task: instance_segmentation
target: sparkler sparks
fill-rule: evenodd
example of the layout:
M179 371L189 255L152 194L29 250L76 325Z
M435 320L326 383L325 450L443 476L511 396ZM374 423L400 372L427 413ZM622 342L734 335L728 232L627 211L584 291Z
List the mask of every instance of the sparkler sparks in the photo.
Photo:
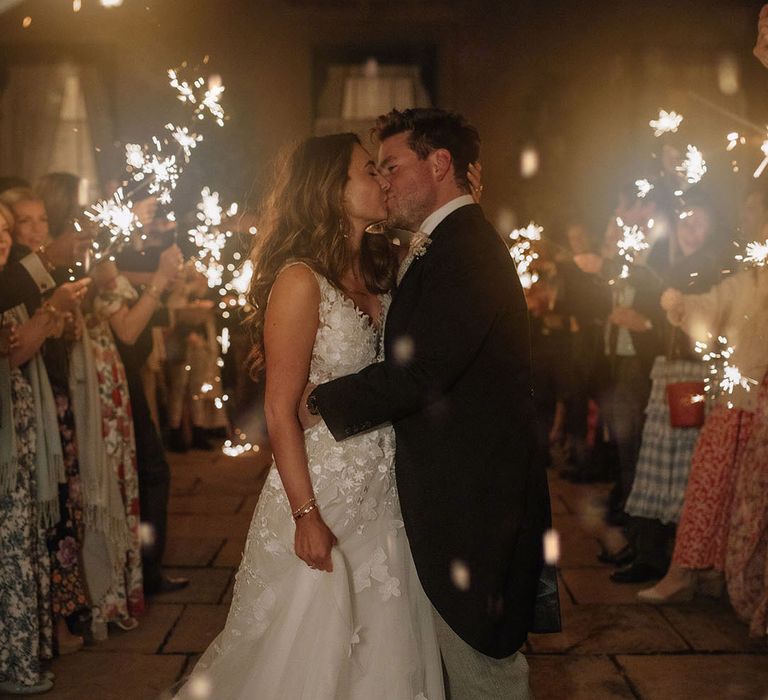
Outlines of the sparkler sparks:
M744 376L738 367L732 364L730 360L735 349L728 344L728 339L724 336L717 336L714 348L710 349L707 343L700 341L696 341L694 349L708 365L707 375L705 379L705 393L712 395L720 393L731 395L736 387L740 387L749 392L752 386L759 383L755 380ZM709 338L714 338L710 333Z
M196 105L194 112L199 121L204 119L207 113L214 119L219 126L224 126L225 113L220 103L220 99L225 89L220 76L214 75L209 78L207 88L203 91L206 81L201 77L196 78L191 85L186 81L181 79L175 69L168 69L169 84L178 92L177 98L181 101Z
M699 182L707 171L707 165L700 150L696 147L690 144L687 146L686 157L681 164L675 169L684 175L689 184L694 184Z
M768 239L764 242L754 241L747 244L745 250L745 254L735 256L736 259L743 262L748 263L761 267L765 266L768 261Z
M190 240L200 249L199 257L195 262L196 269L206 276L209 288L221 287L225 268L221 262L222 251L228 240L232 235L232 231L222 231L218 228L223 221L224 211L220 203L218 192L212 192L209 187L204 187L201 193L201 200L197 205L198 212L197 217L200 223L193 229L188 232ZM233 215L237 209L237 204L232 204L227 211L227 215ZM219 292L223 297L226 293L226 289L221 288Z
M510 255L515 263L520 280L524 289L530 289L539 278L538 274L530 271L531 264L540 256L532 248L532 241L540 241L543 228L531 221L527 227L513 230L508 236L515 242L510 249Z
M181 148L185 158L185 162L189 162L192 150L196 147L198 143L203 141L203 136L190 132L186 126L179 126L169 123L164 127L171 132L171 136Z
M683 116L673 111L669 112L661 109L657 120L652 120L648 123L654 130L654 136L659 137L666 133L676 133L683 120Z
M768 165L768 140L764 140L761 146L761 150L764 156L763 160L761 162L753 174L753 177L756 179L760 177L760 176Z
M172 201L170 193L176 186L182 171L174 154L166 157L161 157L162 145L159 140L153 139L157 152L148 154L139 144L126 144L126 165L129 172L133 172L132 179L136 182L141 182L148 178L149 182L147 190L148 194L159 194L162 204L168 204Z
M740 144L742 145L746 143L746 138L742 136L737 132L730 132L726 137L728 144L726 148L727 151L732 151L736 146Z
M639 198L645 198L650 191L654 189L654 185L650 183L647 179L640 179L635 181L635 184L638 189L637 196Z
M102 200L92 205L90 209L85 211L85 216L98 225L107 229L115 240L129 241L133 233L141 228L141 224L133 211L133 203L129 200L125 200L122 187L115 192L111 200ZM102 253L97 251L94 256L97 260L102 257Z
M617 223L622 227L623 236L617 243L620 255L629 263L634 262L634 255L645 250L649 247L645 234L641 228L637 225L629 226L625 224L621 219L617 219Z

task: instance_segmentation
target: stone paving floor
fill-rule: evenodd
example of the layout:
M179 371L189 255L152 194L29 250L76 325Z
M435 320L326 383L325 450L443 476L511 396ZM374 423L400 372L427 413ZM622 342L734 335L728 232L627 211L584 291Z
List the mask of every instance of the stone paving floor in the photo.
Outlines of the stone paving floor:
M640 586L616 586L607 579L610 569L597 563L597 500L606 491L602 486L574 486L551 475L554 524L562 536L561 592L565 631L556 635L532 635L526 653L532 669L532 685L537 700L600 700L622 699L663 700L768 700L768 645L749 641L746 630L723 601L699 600L680 606L658 608L636 602L635 595ZM137 631L110 633L110 639L53 662L57 686L44 697L53 700L152 700L188 671L224 623L231 595L234 571L238 565L251 515L266 473L268 455L228 458L218 453L193 452L172 458L172 494L166 563L172 572L192 579L187 590L154 598Z

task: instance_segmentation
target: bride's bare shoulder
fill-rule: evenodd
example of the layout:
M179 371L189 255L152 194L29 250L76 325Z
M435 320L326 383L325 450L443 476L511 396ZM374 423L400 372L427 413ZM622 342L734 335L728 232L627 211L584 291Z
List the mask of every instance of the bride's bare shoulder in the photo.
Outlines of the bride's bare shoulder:
M302 305L317 307L320 299L320 291L319 282L315 272L307 263L297 261L288 264L281 269L276 276L270 292L268 306L272 307L281 306L285 304Z

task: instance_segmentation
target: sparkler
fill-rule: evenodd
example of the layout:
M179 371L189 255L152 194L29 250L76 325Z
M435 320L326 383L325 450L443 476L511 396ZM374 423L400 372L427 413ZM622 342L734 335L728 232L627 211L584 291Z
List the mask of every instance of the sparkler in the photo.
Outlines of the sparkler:
M185 162L188 163L191 156L191 150L195 148L199 142L203 141L203 136L190 132L187 126L179 126L169 123L164 127L171 132L171 136L181 148L185 158Z
M156 195L160 204L170 206L173 200L172 192L176 187L183 170L183 165L189 162L192 150L203 140L203 136L192 131L189 126L167 123L164 128L170 133L166 139L152 137L151 146L144 147L138 144L125 145L126 170L135 186L126 193L120 189L113 199L98 202L84 215L109 232L111 239L103 247L109 250L130 243L132 235L142 225L131 211L132 206L130 197L143 187L148 195ZM174 68L168 71L171 86L176 90L181 101L194 105L193 118L202 119L209 113L221 127L225 117L220 98L225 89L219 76L210 76L206 89L206 81L201 77L196 78L191 85L180 77ZM164 153L162 149L172 143L176 149L176 153ZM104 253L99 253L99 245L94 242L95 259L99 259ZM172 211L166 214L169 221L175 221L175 215ZM219 280L210 286L220 285L220 274L224 269L213 268L219 272ZM208 251L216 248L216 243L208 241Z
M760 177L760 176L768 165L768 140L764 140L761 146L761 150L764 156L763 160L761 162L753 174L753 177L756 179Z
M136 183L143 182L147 177L149 181L147 189L148 195L157 194L162 204L169 204L172 200L171 191L175 189L181 174L181 169L175 155L162 156L162 143L156 137L152 140L157 152L151 153L138 144L126 144L126 167L128 171L133 173L132 178Z
M626 225L620 217L616 217L616 223L622 230L623 234L621 239L617 241L617 246L620 256L624 259L619 275L619 279L627 279L630 275L631 266L635 261L635 255L649 248L645 234L642 228L636 225L630 226ZM653 220L648 220L648 227L652 228L653 224ZM609 283L613 284L613 280Z
M98 260L108 253L116 243L128 242L136 231L142 227L133 210L133 203L124 196L123 189L119 188L111 199L103 200L97 202L84 212L85 216L100 227L105 228L111 236L111 240L107 245L105 250L101 251L98 243L94 241L92 245L94 252L94 258Z
M768 239L764 242L754 241L747 244L745 248L745 255L736 255L735 259L743 262L752 264L761 267L765 266L768 261Z
M637 196L639 198L645 198L650 191L654 189L654 185L650 183L647 179L640 179L635 181L635 184L638 189Z
M654 136L659 137L666 133L676 133L683 120L683 116L673 111L669 112L661 109L657 120L652 120L648 123L654 130Z
M532 242L541 240L542 227L531 222L527 227L513 230L508 237L516 242L510 247L510 255L515 263L518 275L524 289L530 289L539 278L538 273L530 271L531 264L540 256L532 248Z
M208 81L207 88L203 90L206 83L202 77L196 78L191 85L187 81L180 79L176 69L168 69L169 84L179 93L176 97L181 101L196 104L194 113L198 120L203 120L207 113L214 119L219 126L224 126L225 113L220 103L220 99L225 89L219 76L211 76Z
M758 384L757 381L743 375L738 367L734 365L730 361L734 351L733 347L729 345L727 337L721 335L716 338L716 343L711 343L716 346L709 350L709 344L701 341L695 341L695 352L702 355L703 361L709 364L705 381L705 393L712 395L720 393L731 395L736 387L740 387L749 392L752 386ZM708 334L709 339L714 340L712 334ZM733 406L729 401L728 408Z
M737 132L730 132L726 137L728 144L726 148L727 151L732 151L736 146L740 144L742 145L746 143L746 138L742 136Z
M690 144L687 146L686 157L681 164L675 169L684 175L689 184L694 184L699 182L707 171L706 163L700 150L696 147Z

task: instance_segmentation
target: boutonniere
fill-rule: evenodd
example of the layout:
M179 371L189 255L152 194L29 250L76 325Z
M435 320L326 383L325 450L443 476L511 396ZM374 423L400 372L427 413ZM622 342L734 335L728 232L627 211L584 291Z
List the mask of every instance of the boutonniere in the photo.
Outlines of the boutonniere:
M431 243L431 239L429 235L421 231L417 231L411 238L409 248L409 255L413 257L420 257L424 254Z

